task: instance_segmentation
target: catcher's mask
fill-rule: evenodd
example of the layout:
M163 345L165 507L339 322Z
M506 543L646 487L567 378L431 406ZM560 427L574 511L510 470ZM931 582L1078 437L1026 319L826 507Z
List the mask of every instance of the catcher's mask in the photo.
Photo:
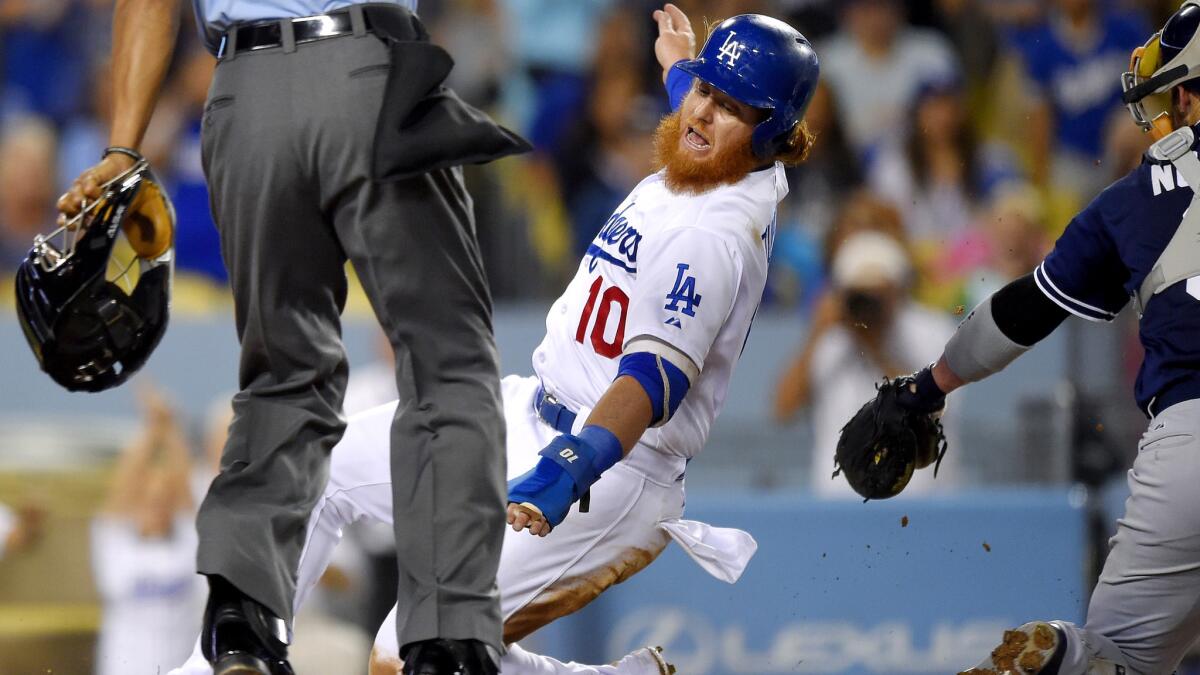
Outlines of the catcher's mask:
M42 369L68 390L97 392L119 385L143 365L160 340L166 328L173 267L175 218L173 207L145 161L141 161L102 186L103 193L96 202L85 203L80 213L47 235L38 235L30 252L18 268L16 278L17 312L23 331Z
M1122 74L1123 99L1138 126L1158 140L1173 130L1168 113L1160 113L1152 118L1145 110L1144 100L1151 95L1165 93L1178 84L1200 76L1200 14L1200 0L1186 0L1178 11L1167 21L1162 30L1154 34L1145 45L1135 49L1131 55L1129 70Z

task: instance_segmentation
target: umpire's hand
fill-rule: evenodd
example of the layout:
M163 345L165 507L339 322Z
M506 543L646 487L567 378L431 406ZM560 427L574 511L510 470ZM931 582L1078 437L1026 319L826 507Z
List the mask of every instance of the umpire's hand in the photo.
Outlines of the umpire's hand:
M79 213L85 203L98 199L102 193L102 186L134 165L135 160L127 155L113 152L107 155L97 164L82 172L73 182L69 189L56 201L59 214L57 221L59 226L64 225L68 219Z

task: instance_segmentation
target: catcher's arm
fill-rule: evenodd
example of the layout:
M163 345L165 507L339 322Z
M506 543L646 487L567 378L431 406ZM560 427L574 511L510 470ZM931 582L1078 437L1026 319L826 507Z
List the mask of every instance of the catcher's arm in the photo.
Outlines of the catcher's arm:
M959 326L936 363L916 374L910 391L899 398L900 405L918 412L928 412L939 409L946 394L968 383L983 379L1001 370L1039 341L1051 334L1067 318L1068 312L1056 304L1037 287L1034 277L1030 274L1009 283L975 308Z
M938 414L943 408L947 394L969 382L982 379L1002 369L1055 329L1065 319L1066 313L1041 292L1031 275L1011 283L983 302L961 323L937 362L913 375L883 381L874 400L867 402L842 429L835 455L836 475L843 474L852 488L867 500L890 498L902 492L916 470L933 464L935 472L947 448Z
M152 113L169 64L179 26L179 4L177 0L118 0L114 9L112 67L113 91L113 120L109 138L110 145L135 149L139 147ZM119 153L110 153L75 179L68 191L60 197L57 204L60 224L79 212L85 199L90 200L99 198L102 185L133 165L135 160L130 156Z

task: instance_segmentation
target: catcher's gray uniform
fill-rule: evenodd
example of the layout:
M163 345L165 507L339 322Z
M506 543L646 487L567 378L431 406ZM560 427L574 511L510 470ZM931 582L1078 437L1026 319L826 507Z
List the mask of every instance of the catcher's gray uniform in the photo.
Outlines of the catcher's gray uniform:
M1065 622L1052 622L1067 639L1058 668L1031 671L1064 675L1165 675L1172 672L1200 632L1200 456L1200 316L1200 196L1189 186L1200 185L1200 171L1195 128L1185 127L1154 144L1142 165L1104 191L1069 224L1053 249L1031 277L1036 284L1031 301L1051 301L1061 309L1093 321L1111 320L1132 298L1139 315L1139 332L1145 355L1135 391L1138 403L1151 420L1127 479L1131 493L1082 627ZM950 365L971 346L952 342L945 352ZM990 658L970 673L995 672ZM987 318L976 310L963 326ZM1032 315L1036 302L1025 302L1022 312ZM976 329L959 327L959 336ZM967 368L952 369L962 377Z
M1127 479L1131 493L1102 573L1091 600L1085 629L1063 622L1054 622L1070 635L1061 674L1087 674L1092 654L1119 664L1128 664L1128 674L1170 674L1200 632L1200 488L1200 399L1177 404L1155 416L1139 444L1139 452Z
M1061 623L1069 638L1063 674L1087 672L1087 657L1097 655L1140 675L1159 675L1172 672L1200 630L1200 489L1200 361L1200 243L1199 199L1187 185L1200 185L1194 128L1185 127L1154 145L1143 164L1107 190L1074 220L1034 276L1045 294L1065 308L1089 319L1111 319L1132 296L1140 315L1140 336L1146 352L1136 391L1139 405L1152 417L1127 480L1131 493L1090 605L1084 630ZM1166 189L1161 177L1167 170L1184 179Z

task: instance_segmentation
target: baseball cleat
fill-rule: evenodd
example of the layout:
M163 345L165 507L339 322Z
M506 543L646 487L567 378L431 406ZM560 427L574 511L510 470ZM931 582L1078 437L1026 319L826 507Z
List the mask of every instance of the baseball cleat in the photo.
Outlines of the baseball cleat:
M1060 630L1046 622L1037 621L1024 624L1017 629L1005 631L1001 644L992 651L988 658L970 670L962 671L958 675L1056 675L1065 651L1065 640Z
M627 655L612 665L617 667L622 672L626 672L647 673L653 672L659 675L675 675L677 671L674 665L667 662L662 654L662 648L658 646L641 648Z

